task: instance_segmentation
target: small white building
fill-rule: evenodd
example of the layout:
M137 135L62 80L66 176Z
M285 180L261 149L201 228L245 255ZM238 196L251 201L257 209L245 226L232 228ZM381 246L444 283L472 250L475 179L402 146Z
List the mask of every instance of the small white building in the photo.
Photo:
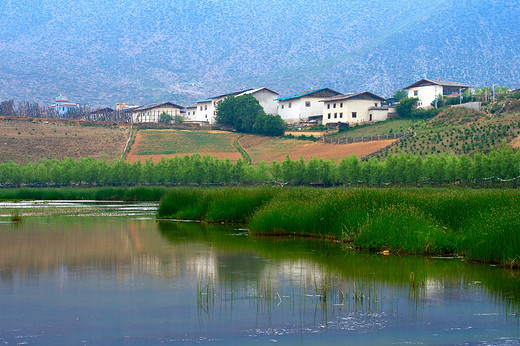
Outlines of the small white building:
M196 105L193 105L186 107L186 120L194 120L196 116L196 111L197 107Z
M166 102L164 103L160 103L137 107L131 110L132 114L132 122L137 123L149 123L153 122L155 123L159 122L159 118L162 113L165 113L171 116L173 122L174 120L181 115L181 110L183 107L170 102Z
M381 121L387 120L389 111L389 107L380 105L386 99L367 91L361 93L340 95L321 100L322 104L323 119L322 122L323 125L335 123L347 123L351 124Z
M432 107L432 101L433 103L440 94L444 97L454 95L461 95L466 90L470 88L470 86L456 82L443 81L437 80L421 79L421 80L403 89L408 91L408 97L413 98L418 98L417 108L428 108Z
M279 94L267 88L260 88L256 89L248 89L241 91L219 95L202 100L196 102L196 109L194 114L191 110L193 116L191 116L190 120L203 122L207 122L211 124L215 123L216 111L216 106L218 102L229 96L233 96L238 97L247 94L252 94L259 102L267 114L277 114L277 103L276 99L279 95Z
M341 95L340 93L328 88L320 88L322 89L310 90L287 96L277 98L278 104L278 113L285 122L295 122L308 121L314 118L320 118L323 114L323 104L319 102L325 98Z

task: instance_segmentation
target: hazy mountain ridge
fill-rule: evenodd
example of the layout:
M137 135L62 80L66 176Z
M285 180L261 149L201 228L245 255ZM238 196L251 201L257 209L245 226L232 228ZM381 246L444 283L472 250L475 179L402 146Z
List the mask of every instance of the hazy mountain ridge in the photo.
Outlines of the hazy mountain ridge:
M67 94L72 101L103 105L124 101L136 104L168 100L186 104L207 96L252 87L267 86L283 94L295 92L312 87L329 86L341 92L369 90L386 96L422 77L449 79L481 86L485 81L520 87L520 39L517 31L520 26L520 4L514 1L477 2L466 0L457 3L441 0L410 2L400 0L389 3L382 1L301 1L288 4L280 1L192 1L165 3L124 0L120 1L92 2L85 0L68 3L61 0L28 0L23 2L8 1L0 5L0 99L14 98L49 103L60 92Z

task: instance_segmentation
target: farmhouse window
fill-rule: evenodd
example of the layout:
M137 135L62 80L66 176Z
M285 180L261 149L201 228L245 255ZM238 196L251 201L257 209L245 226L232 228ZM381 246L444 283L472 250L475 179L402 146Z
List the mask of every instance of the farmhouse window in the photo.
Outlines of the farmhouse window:
M289 103L288 106L288 108L291 108L292 104L293 103Z
M205 105L205 110L207 110L207 105Z
M414 90L414 96L418 96L418 90Z
M330 104L327 104L327 109L330 109Z
M343 103L340 103L340 107L342 108L343 107Z
M374 103L374 107L378 107L378 104L376 103Z
M282 103L281 108L284 109L284 105Z
M333 108L336 108L336 103L334 103L333 106Z
M352 112L352 118L357 118L357 112Z
M331 119L331 113L328 113L328 119Z
M200 106L200 110L202 111L203 110L203 106Z
M305 107L310 107L311 106L311 102L310 101L306 101L305 105L307 106Z
M337 118L337 113L334 113L334 118Z
M340 118L343 118L343 114L344 113L340 112Z

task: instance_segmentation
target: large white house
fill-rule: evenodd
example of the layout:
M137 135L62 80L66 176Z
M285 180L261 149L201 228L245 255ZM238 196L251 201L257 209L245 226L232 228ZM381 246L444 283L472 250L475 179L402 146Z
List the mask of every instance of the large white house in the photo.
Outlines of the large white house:
M259 102L267 114L277 114L277 103L276 99L279 95L279 94L265 87L263 88L251 89L230 93L220 95L197 101L195 110L190 111L191 115L188 117L193 121L198 121L207 122L211 124L215 123L216 111L216 106L218 102L231 95L236 97L248 94L253 95Z
M440 94L444 97L461 95L466 90L470 88L470 86L456 82L443 81L437 80L421 79L421 80L403 89L408 91L408 97L418 98L417 108L428 108L432 107L432 101L433 103Z
M162 103L154 104L144 106L136 107L131 110L132 114L132 122L136 123L140 123L159 122L160 115L163 113L169 114L173 121L181 115L181 110L183 107L170 102L166 102Z
M296 122L313 120L315 118L320 118L323 114L323 105L319 101L329 97L340 95L340 93L328 88L320 88L322 89L310 90L287 96L277 98L278 104L278 113L285 122Z
M388 118L389 106L382 106L381 102L386 100L384 98L367 91L365 92L339 95L321 100L323 104L322 108L323 116L322 124L341 123L345 123L354 124L358 123L382 121Z

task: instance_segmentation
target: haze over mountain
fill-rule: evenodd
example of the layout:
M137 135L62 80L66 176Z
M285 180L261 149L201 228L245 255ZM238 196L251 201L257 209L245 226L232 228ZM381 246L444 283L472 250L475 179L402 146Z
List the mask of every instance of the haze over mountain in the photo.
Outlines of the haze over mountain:
M79 0L75 1L51 0L0 0L0 99L34 100L48 105L60 93L67 95L71 101L112 106L116 101L140 104L162 101L172 101L186 105L201 98L242 89L265 86L284 94L326 86L341 92L355 92L367 90L387 96L423 77L464 82L478 87L494 83L520 88L520 2L516 0L481 1L473 0L418 0L414 1L358 0L300 0L291 2L278 0L178 0L168 1L146 0Z

